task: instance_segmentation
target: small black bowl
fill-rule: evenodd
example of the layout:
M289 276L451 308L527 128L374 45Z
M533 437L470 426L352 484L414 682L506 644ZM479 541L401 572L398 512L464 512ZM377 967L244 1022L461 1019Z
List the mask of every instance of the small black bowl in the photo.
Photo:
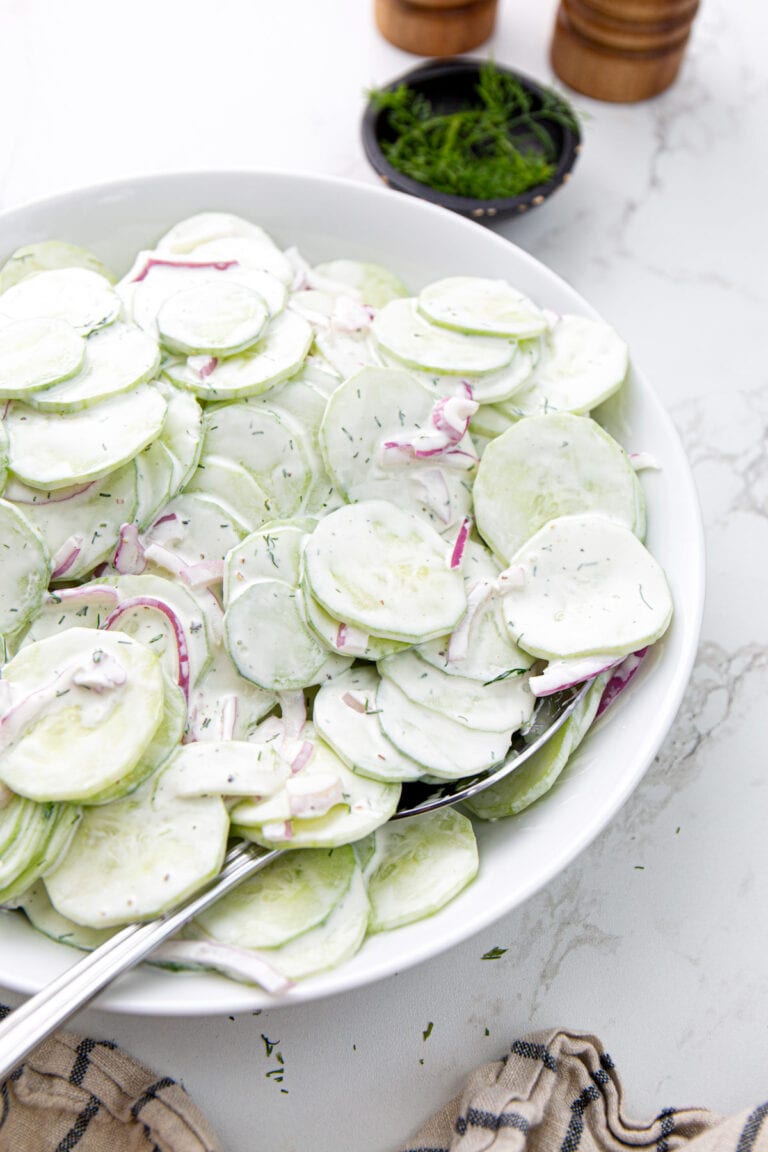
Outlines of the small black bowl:
M386 184L397 190L414 195L472 218L488 222L496 218L521 214L539 205L568 180L581 146L581 139L573 110L561 96L546 89L521 73L494 64L497 71L511 75L533 96L534 108L540 105L544 94L555 98L573 122L573 128L553 121L540 121L552 141L557 159L555 171L550 180L514 197L494 199L477 199L439 191L404 174L389 163L382 151L380 141L395 140L387 109L378 109L372 101L367 105L362 122L362 136L365 153L372 166ZM435 60L407 72L382 88L386 91L394 91L402 84L425 96L437 114L451 113L479 103L476 90L481 68L485 61L461 57Z

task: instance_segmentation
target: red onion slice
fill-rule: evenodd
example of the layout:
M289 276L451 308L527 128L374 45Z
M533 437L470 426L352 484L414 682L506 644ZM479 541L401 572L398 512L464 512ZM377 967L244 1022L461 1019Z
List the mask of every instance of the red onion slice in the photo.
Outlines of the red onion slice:
M157 597L139 596L122 601L109 615L103 625L103 629L110 630L115 626L126 612L141 608L157 611L164 615L171 625L177 649L178 665L178 683L184 693L186 702L189 703L190 677L190 666L188 642L184 628L179 617L170 605Z

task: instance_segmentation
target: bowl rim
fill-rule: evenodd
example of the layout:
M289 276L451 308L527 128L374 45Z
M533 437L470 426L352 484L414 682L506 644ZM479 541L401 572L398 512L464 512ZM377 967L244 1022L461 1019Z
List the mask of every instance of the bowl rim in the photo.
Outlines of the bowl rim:
M675 453L681 499L691 515L685 526L685 614L673 624L679 653L671 664L665 650L657 656L667 664L664 698L632 749L632 771L619 773L599 801L599 818L591 816L553 849L545 862L518 880L514 902L482 908L449 933L447 943L440 931L418 932L429 919L398 930L406 954L377 956L361 970L349 971L348 964L299 983L289 996L271 998L257 989L212 976L164 973L154 969L130 973L100 996L95 1006L108 1011L155 1016L197 1016L293 1006L366 987L437 956L478 933L523 904L562 872L610 823L637 786L666 738L678 711L695 662L703 612L705 560L703 524L692 472L677 430L656 389L633 362L632 370L640 391L650 400L654 420ZM429 202L396 197L381 187L342 177L252 168L158 172L72 187L0 211L0 225L46 210L82 210L82 199L100 198L102 202L119 201L160 188L167 197L190 184L199 211L211 210L209 188L215 184L231 190L232 199L242 198L248 182L264 183L267 191L295 191L304 203L307 192L322 186L335 204L338 192L388 205L392 211L440 221L470 239L478 236L481 248L501 254L508 249L512 261L563 290L586 315L598 317L598 310L558 273L495 231L477 230L470 221ZM35 933L36 956L47 980L65 969L70 950ZM11 972L0 962L0 980L18 992L32 992L41 986L41 976L34 966ZM518 819L522 839L529 838L524 812ZM418 939L412 943L409 928L415 928ZM11 944L19 937L11 925ZM35 932L27 925L20 925L25 934ZM609 726L600 724L596 738ZM221 211L236 211L222 204Z
M442 206L461 214L479 219L526 213L531 207L537 207L568 181L582 147L582 135L576 119L574 127L562 125L563 141L555 171L549 180L530 188L514 197L503 197L486 200L443 192L404 174L387 160L379 144L382 112L369 98L362 117L361 132L364 151L369 162L384 183L397 190ZM481 58L461 56L434 59L411 68L394 79L379 86L383 91L394 91L401 85L458 73L476 74L487 61ZM517 70L493 61L496 70L514 77L534 95L551 94L572 111L570 104L563 94Z

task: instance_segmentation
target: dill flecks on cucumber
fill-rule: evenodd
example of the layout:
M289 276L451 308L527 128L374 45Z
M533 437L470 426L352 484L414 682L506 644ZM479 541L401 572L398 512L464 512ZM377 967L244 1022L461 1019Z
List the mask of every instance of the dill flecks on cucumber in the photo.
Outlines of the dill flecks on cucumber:
M457 111L439 113L424 95L402 83L395 90L373 90L368 95L376 107L387 112L387 123L393 138L382 138L379 145L390 164L404 174L441 192L484 200L514 197L551 179L556 169L557 152L547 124L576 128L576 119L555 93L532 94L514 75L497 69L491 60L481 66L474 101Z

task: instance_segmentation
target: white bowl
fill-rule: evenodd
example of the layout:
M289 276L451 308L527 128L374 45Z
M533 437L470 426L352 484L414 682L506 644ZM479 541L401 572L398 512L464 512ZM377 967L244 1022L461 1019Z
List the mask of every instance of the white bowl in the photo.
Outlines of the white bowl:
M501 917L545 885L591 842L630 794L657 753L678 710L695 658L703 603L703 537L695 488L677 433L653 389L636 369L626 387L604 410L600 419L629 451L647 451L661 464L661 471L643 474L648 506L648 546L667 572L675 604L674 622L631 685L592 732L554 790L520 817L492 824L477 823L482 868L475 882L445 909L425 921L368 939L356 957L337 969L302 982L283 1001L214 975L168 972L145 967L128 974L102 995L98 1005L115 1011L186 1015L252 1010L284 1002L305 1001L364 985L438 954ZM560 312L596 313L569 285L532 257L493 233L446 210L389 191L328 178L245 171L160 175L83 189L0 214L0 262L20 245L43 239L62 239L90 248L118 272L126 269L138 248L148 247L176 220L205 209L229 210L262 224L284 248L295 244L311 262L343 257L376 260L394 269L413 290L443 275L468 274L507 278L542 305ZM35 933L21 916L0 916L0 983L20 991L33 992L70 965L78 954Z

